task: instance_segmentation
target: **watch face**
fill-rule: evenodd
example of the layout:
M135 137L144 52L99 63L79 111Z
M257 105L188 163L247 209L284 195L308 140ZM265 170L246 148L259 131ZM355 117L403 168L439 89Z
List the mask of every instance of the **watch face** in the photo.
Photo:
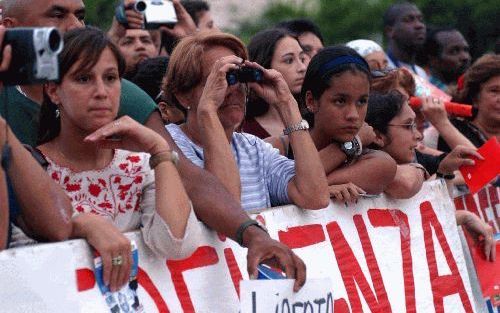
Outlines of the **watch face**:
M350 150L353 149L353 144L350 140L349 142L345 142L343 145L346 150Z

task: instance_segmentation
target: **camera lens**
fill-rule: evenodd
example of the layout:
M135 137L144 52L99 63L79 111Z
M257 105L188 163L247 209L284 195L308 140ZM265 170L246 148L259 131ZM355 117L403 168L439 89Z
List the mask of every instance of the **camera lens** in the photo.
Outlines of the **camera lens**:
M58 52L62 49L62 39L60 33L56 29L52 29L49 34L48 41L49 48L53 53L57 53Z
M146 6L147 6L145 1L140 1L136 2L135 6L135 10L139 12L142 12L146 10Z

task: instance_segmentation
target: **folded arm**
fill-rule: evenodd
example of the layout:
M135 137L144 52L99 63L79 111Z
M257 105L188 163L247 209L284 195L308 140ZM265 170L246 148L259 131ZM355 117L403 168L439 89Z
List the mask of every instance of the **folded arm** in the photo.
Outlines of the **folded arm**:
M424 167L418 167L408 164L398 165L397 168L396 175L393 181L389 184L385 190L386 194L394 198L401 199L407 199L412 197L419 192L423 184L426 179L426 173Z

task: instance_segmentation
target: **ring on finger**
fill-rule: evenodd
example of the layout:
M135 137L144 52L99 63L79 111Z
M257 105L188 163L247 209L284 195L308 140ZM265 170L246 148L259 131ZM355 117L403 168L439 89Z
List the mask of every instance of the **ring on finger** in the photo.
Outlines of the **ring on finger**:
M119 121L115 121L113 124L113 126L118 126L122 123Z
M113 266L121 266L123 263L123 257L120 255L117 256L112 258L111 262Z

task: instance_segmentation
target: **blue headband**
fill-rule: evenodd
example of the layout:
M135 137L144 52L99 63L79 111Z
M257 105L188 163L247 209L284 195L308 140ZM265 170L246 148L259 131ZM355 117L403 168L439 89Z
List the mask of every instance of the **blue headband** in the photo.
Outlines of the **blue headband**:
M320 76L322 76L328 72L342 65L349 64L357 64L368 71L369 72L366 61L360 57L356 56L342 56L331 60L325 64L320 68Z

